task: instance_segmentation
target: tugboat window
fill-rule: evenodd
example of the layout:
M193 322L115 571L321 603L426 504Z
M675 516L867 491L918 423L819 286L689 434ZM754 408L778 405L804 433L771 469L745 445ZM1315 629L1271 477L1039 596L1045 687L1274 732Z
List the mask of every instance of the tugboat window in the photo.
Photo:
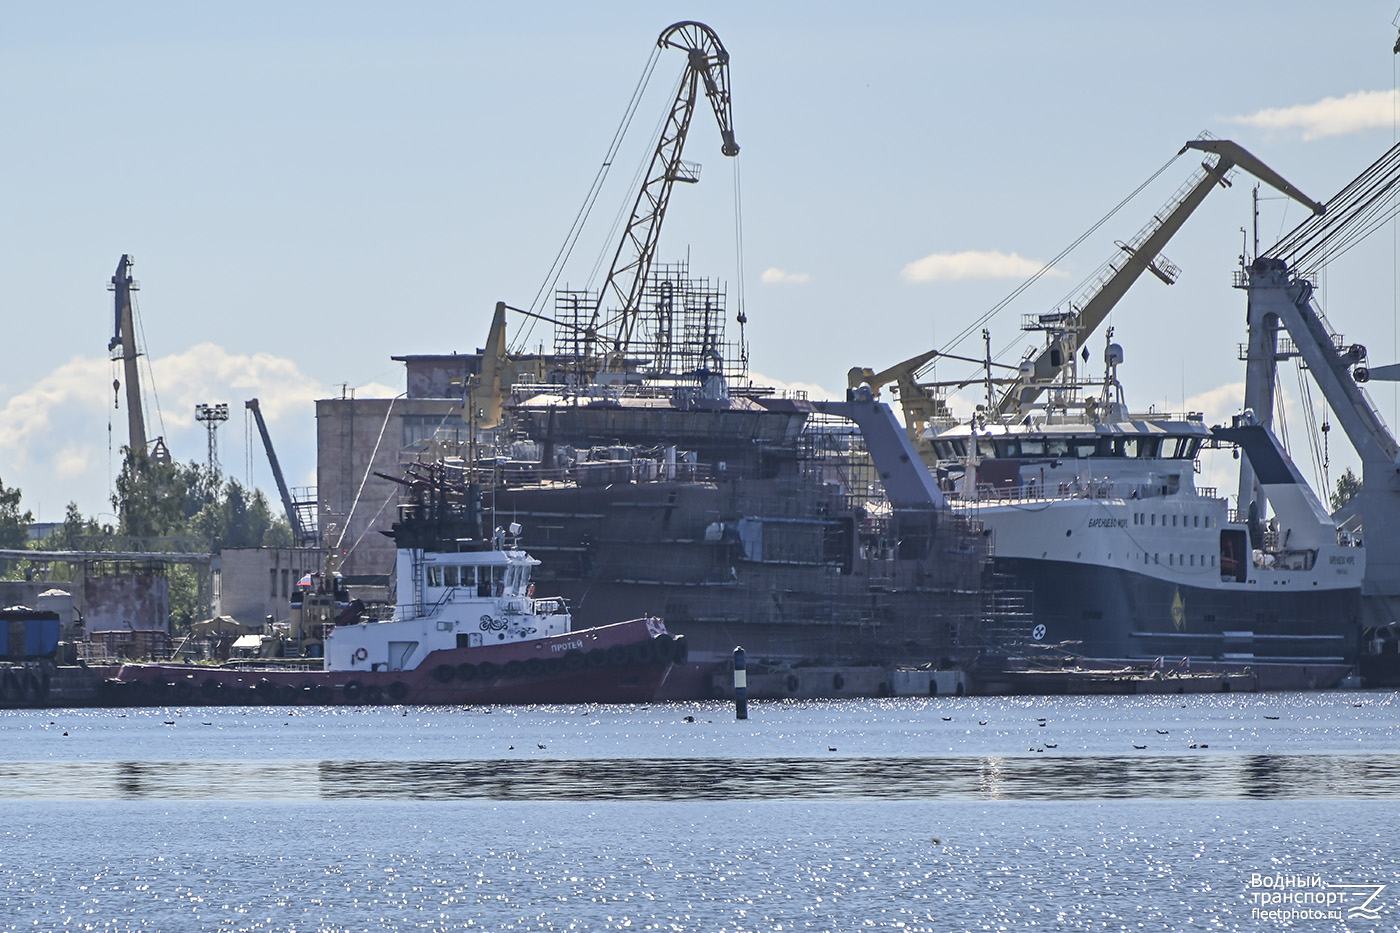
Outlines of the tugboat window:
M443 578L442 567L434 565L427 568L428 585L434 587L441 587L443 584Z
M459 568L455 565L449 565L444 568L444 584L448 587L458 587L458 574Z

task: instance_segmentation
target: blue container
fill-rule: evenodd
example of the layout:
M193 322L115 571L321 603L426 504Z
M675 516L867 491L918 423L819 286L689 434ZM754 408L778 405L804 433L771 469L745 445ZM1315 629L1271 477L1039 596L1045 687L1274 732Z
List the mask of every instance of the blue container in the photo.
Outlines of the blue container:
M23 608L0 610L0 658L14 661L50 657L56 654L60 631L60 622L57 613L50 611L39 611Z
M35 618L27 620L25 626L25 655L30 658L51 657L57 652L60 624L57 615L53 613L42 613L51 618Z

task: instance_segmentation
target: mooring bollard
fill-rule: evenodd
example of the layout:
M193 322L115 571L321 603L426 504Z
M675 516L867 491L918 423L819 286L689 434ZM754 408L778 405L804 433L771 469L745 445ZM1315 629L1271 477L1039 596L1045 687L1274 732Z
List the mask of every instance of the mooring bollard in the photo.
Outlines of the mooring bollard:
M736 647L733 654L735 705L736 720L747 720L746 658L744 648Z

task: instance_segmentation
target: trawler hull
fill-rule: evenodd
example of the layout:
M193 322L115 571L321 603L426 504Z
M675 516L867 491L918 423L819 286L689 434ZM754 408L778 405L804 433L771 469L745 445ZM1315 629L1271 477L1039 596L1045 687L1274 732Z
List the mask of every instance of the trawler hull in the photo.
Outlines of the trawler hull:
M996 557L993 562L1000 587L1023 594L1027 610L998 634L1009 651L1019 645L1041 651L1055 649L1089 660L1150 664L1160 657L1170 669L1189 656L1191 670L1272 665L1303 667L1300 686L1332 687L1355 666L1359 648L1360 586L1338 589L1230 584L1195 586L1126 569L1062 560Z

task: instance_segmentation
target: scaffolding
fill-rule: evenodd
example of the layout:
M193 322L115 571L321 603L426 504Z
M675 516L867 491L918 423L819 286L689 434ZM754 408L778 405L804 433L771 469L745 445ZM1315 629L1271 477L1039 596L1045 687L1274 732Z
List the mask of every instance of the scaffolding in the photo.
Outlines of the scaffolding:
M730 383L747 379L747 354L742 340L732 341L725 336L727 295L723 285L706 277L691 276L688 261L654 265L642 293L638 333L626 347L625 371L657 385L695 384L716 376ZM594 332L592 326L598 293L587 290L560 289L555 292L555 328L553 350L556 357L574 362L580 372L596 372L608 350L620 342L619 324Z

